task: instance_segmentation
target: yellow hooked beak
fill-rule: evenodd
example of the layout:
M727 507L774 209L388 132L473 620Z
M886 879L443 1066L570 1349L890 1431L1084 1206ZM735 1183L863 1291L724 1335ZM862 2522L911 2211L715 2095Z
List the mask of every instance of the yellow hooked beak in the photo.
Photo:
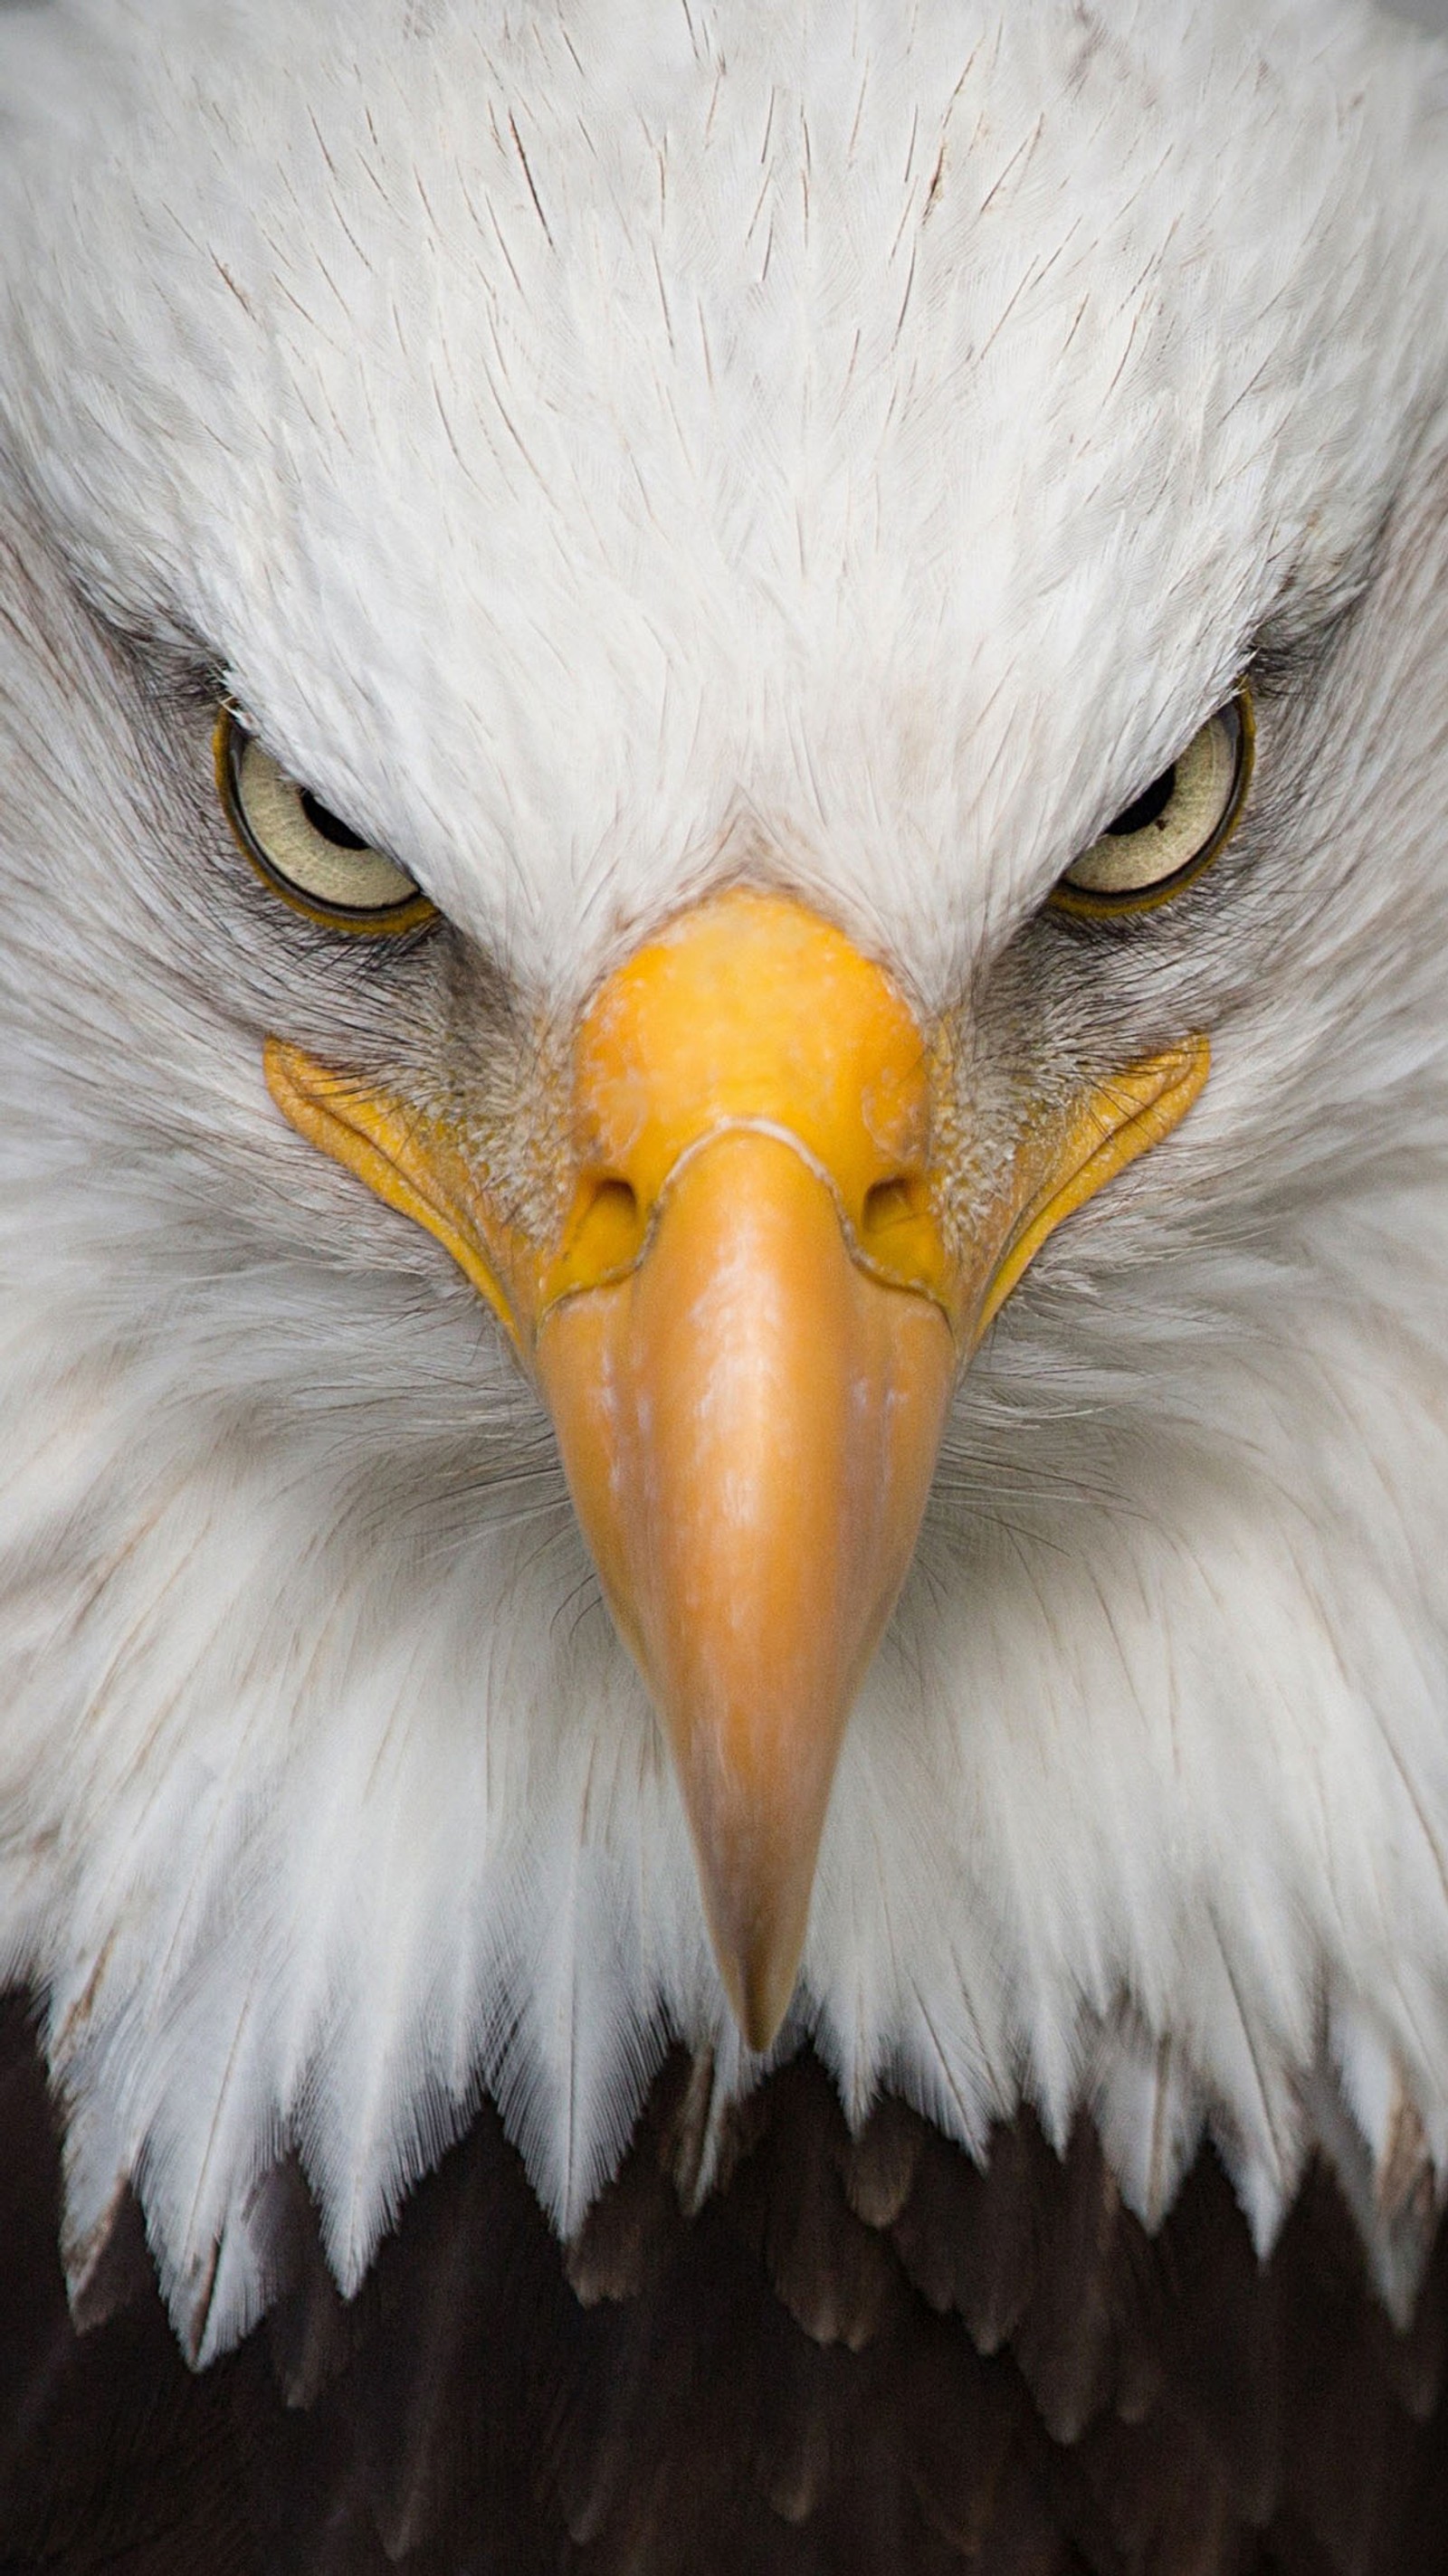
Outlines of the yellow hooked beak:
M647 1681L674 1753L720 1971L747 2042L763 2050L788 2009L803 1945L818 1847L845 1721L913 1554L956 1372L1050 1230L1180 1120L1207 1076L1204 1039L1152 1059L1032 1123L990 1205L962 1242L937 1203L933 1132L946 1064L887 975L826 921L784 896L739 890L700 905L625 962L598 992L577 1034L573 1059L572 1203L547 1241L506 1223L483 1171L441 1125L270 1040L265 1065L274 1099L296 1128L438 1236L501 1316L549 1404L574 1501L618 1626Z

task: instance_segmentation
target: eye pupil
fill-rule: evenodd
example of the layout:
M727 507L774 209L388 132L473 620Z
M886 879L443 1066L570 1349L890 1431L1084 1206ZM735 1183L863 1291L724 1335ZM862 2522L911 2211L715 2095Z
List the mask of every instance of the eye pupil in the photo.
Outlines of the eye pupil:
M302 789L299 794L302 810L313 829L331 845L345 851L360 852L369 846L363 837L358 835L327 808L308 790Z
M1136 834L1159 820L1170 804L1176 788L1176 765L1174 764L1107 827L1107 838L1121 838Z

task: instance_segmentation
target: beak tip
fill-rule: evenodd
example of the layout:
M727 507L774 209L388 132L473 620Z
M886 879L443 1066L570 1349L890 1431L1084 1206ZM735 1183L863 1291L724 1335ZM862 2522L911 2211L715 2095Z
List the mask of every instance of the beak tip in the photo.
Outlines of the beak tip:
M796 1988L803 1933L803 1927L784 1942L768 1935L738 1943L715 1938L716 1955L732 2012L744 2043L753 2054L762 2056L771 2049L785 2019Z
M771 2006L767 2009L761 2008L755 2017L747 2016L740 2023L741 2034L749 2051L754 2055L763 2056L771 2049L784 2019L784 2008L777 2009Z

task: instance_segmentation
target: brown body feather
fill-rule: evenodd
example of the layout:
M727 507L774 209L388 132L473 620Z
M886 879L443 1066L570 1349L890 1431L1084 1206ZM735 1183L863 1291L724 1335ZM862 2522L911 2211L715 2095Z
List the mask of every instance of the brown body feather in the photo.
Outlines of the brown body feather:
M285 2173L272 2192L276 2255L291 2285L242 2350L198 2376L181 2359L154 2289L132 2204L89 2286L85 2331L67 2313L57 2254L58 2161L43 2079L22 2004L0 2015L0 2109L5 2135L0 2354L0 2570L168 2576L709 2576L1243 2576L1426 2576L1448 2565L1448 2406L1443 2381L1448 2245L1438 2248L1411 2332L1398 2335L1372 2296L1349 2218L1325 2174L1311 2175L1270 2265L1259 2267L1220 2168L1204 2157L1154 2243L1121 2208L1088 2129L1059 2161L1029 2121L999 2135L987 2174L894 2102L852 2143L825 2075L807 2058L781 2072L749 2110L724 2184L690 2218L677 2189L692 2108L686 2066L665 2071L624 2169L571 2249L557 2246L491 2110L415 2195L358 2301L345 2307L323 2268L304 2187Z

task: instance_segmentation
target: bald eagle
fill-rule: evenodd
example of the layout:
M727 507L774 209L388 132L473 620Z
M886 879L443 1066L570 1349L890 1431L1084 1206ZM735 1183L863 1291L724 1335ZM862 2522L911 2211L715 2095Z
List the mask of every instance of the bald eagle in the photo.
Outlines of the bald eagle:
M0 1670L0 1956L7 1985L0 2557L7 2569L664 2570L1416 2571L1448 2548L1438 2216L1448 2174L1448 56L1351 0L115 0L46 0L0 17Z

